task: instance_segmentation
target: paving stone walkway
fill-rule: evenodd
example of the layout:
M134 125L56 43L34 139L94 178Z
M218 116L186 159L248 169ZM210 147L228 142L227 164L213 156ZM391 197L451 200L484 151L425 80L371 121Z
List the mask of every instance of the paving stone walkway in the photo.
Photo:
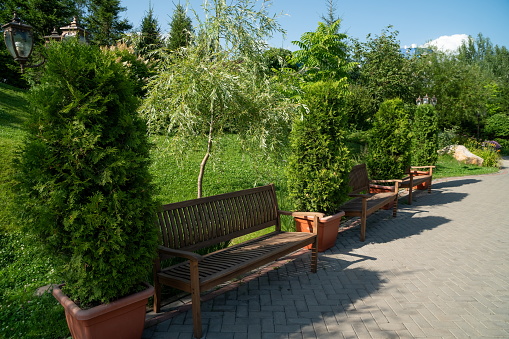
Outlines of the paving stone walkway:
M207 339L220 338L286 339L369 338L509 338L509 160L505 159L503 170L499 174L434 181L432 194L418 192L412 205L405 204L406 198L400 199L398 216L392 219L390 211L379 211L368 218L367 237L365 242L359 242L359 226L340 232L335 246L319 255L318 274L309 273L309 252L300 251L294 255L295 260L280 260L258 274L216 292L202 304L204 332ZM174 316L155 325L145 328L143 339L192 338L192 316L189 306L179 309L174 304L166 308ZM148 313L147 322L154 321L154 314Z

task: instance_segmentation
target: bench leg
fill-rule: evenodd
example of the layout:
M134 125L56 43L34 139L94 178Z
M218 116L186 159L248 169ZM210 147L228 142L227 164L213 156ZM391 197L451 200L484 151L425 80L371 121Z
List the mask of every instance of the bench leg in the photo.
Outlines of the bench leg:
M161 308L161 289L162 287L158 280L157 273L160 269L160 262L157 258L154 264L153 275L154 292L153 299L153 309L155 313L159 313Z
M411 205L412 203L412 192L413 190L411 185L408 189L408 204Z
M398 195L396 195L393 206L393 212L392 216L395 217L397 216L398 200Z
M311 258L311 271L312 273L316 273L317 272L317 268L318 248L318 237L316 237L316 238L312 245Z
M367 199L363 198L362 201L361 220L361 226L360 237L360 241L364 242L365 240L366 235L366 231L367 211Z
M201 309L200 286L198 270L198 262L194 261L190 261L191 285L192 308L193 324L193 334L196 339L202 338L202 332Z

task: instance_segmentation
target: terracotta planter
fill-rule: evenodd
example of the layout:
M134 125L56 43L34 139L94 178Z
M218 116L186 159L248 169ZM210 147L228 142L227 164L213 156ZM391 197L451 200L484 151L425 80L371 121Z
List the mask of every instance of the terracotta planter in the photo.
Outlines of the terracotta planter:
M120 299L107 304L100 305L86 310L82 310L69 298L65 295L59 287L55 287L53 291L53 296L64 306L67 323L73 339L104 339L109 338L140 339L144 329L146 310L146 305L149 297L153 295L154 291L153 285L145 284L147 289L137 293Z
M342 211L331 216L328 216L323 218L319 218L318 223L319 230L318 231L318 251L322 252L334 246L337 238L341 217L346 214ZM313 232L313 217L307 216L309 217L294 217L296 227L297 231L302 232L306 232L310 233ZM312 245L308 245L307 248L311 250Z
M394 191L394 187L390 186L378 185L371 184L370 187L370 192L368 193L379 193L392 192ZM392 202L387 204L382 207L382 209L387 210L388 210L392 209L394 205L394 201Z

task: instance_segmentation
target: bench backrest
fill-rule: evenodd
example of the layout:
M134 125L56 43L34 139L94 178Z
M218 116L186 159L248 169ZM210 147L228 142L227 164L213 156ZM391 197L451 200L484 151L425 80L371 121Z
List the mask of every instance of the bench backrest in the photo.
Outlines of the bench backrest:
M353 166L350 172L349 177L349 184L351 188L351 193L356 194L364 191L369 192L369 180L367 171L366 164L361 164Z
M191 251L208 246L214 245L252 232L272 226L276 226L276 230L280 231L280 222L274 185L266 186L196 199L164 205L157 214L158 218L157 222L160 232L162 245L174 249L183 249Z

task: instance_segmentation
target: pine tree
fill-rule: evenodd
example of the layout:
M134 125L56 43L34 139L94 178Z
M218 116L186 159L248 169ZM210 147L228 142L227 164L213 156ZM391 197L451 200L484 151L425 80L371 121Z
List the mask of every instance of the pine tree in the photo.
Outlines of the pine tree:
M88 9L90 14L85 18L86 28L91 35L90 42L100 45L113 45L121 36L124 33L132 28L132 26L127 19L120 19L118 14L126 10L126 8L120 6L120 0L89 0L89 4Z
M191 41L191 37L193 33L192 23L191 19L187 16L185 8L181 5L179 3L176 7L172 17L172 20L170 24L170 30L168 44L168 48L171 50L175 50L179 48L188 46Z
M141 36L137 47L139 54L146 54L152 51L161 47L162 45L161 35L161 31L157 20L153 14L153 9L151 6L149 10L145 16L142 20L141 27Z

